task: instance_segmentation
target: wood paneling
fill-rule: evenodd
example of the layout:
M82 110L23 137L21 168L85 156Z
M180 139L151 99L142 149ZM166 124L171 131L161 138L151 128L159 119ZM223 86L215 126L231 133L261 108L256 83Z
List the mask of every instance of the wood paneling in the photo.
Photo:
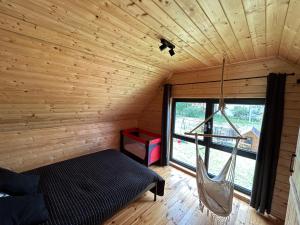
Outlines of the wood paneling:
M290 177L289 179L290 185L290 189L288 203L285 221L285 225L299 225L300 223L300 130L299 130L296 150L293 165L293 172Z
M282 57L292 61L293 62L300 63L300 53L299 49L300 43L299 44L300 28L300 19L298 15L300 8L300 1L296 0L290 0L285 21L284 28L282 34L280 47L279 54Z
M203 225L226 224L222 218L218 218L220 222L212 221L210 214L208 216L205 209L202 213L199 208L199 203L195 178L180 171L170 166L166 167L152 167L152 169L162 176L166 181L165 195L163 197L159 197L155 203L153 200L153 195L150 191L133 203L121 211L104 223L106 225L111 225L116 224L120 225L145 224L149 225L150 224L163 225L168 224L173 225L177 224L188 225ZM228 225L235 225L239 224L248 225L282 225L283 222L270 217L266 217L262 216L244 202L234 197L233 204L233 210Z
M232 63L271 56L279 55L295 62L299 62L299 20L297 16L299 5L299 0L249 0L237 1L213 0L209 1L199 0L171 0L167 1L155 0L106 0L102 1L90 0L86 1L32 0L21 1L15 0L1 0L0 5L0 29L17 33L80 51L118 61L140 68L156 72L160 70L177 72L210 66L220 65L223 54L226 54ZM176 56L170 57L167 51L160 52L158 47L161 36L176 44Z
M151 100L140 115L138 121L139 127L158 133L161 133L161 125L162 107L163 93L161 88L158 92L156 96Z
M0 163L1 167L11 168L17 171L22 171L31 169L40 166L49 164L82 155L109 148L119 148L119 133L122 128L135 127L137 124L136 120L122 120L120 121L87 123L75 125L66 125L66 124L55 127L48 127L31 129L3 131L0 132ZM46 124L51 126L51 121Z
M300 5L298 0L247 0L237 1L213 0L209 1L199 0L88 0L84 1L78 0L0 0L0 114L0 165L20 170L34 167L92 151L116 145L118 141L119 129L135 126L138 117L140 126L160 132L161 95L156 95L160 86L172 73L177 73L171 78L172 83L198 80L210 80L219 78L219 66L225 53L231 63L278 56L299 64L300 22L298 15ZM291 81L288 88L285 128L283 134L282 157L280 163L283 168L274 198L277 213L282 215L285 209L287 184L285 167L290 153L294 145L294 124L299 121L298 111L299 95L298 88ZM244 64L235 64L229 67L226 76L235 78L257 76L280 71L286 72L293 71L294 67L283 61L274 58L263 61L251 61ZM227 82L226 95L232 97L263 97L265 88L264 79L246 80L242 82ZM198 96L217 97L218 84L210 85L192 85L187 88L179 87L174 88L174 95L178 97ZM176 45L176 56L170 57L167 51L159 52L159 40L162 36ZM103 139L98 135L104 133L108 126L114 129ZM87 133L83 135L79 134L80 130ZM148 105L150 99L155 99Z
M246 79L250 77L264 76L272 72L279 72L286 73L295 72L297 76L288 77L286 88L285 103L284 122L277 173L277 177L275 185L275 189L273 197L272 214L280 218L284 219L287 204L289 188L289 166L291 154L295 152L298 129L300 122L300 86L296 84L296 79L300 77L300 68L299 66L277 58L270 58L263 60L256 60L246 63L240 63L229 65L225 67L225 79L246 78L242 80L236 81L225 81L224 88L224 93L226 97L231 98L253 98L251 97L261 98L265 97L266 85L266 78ZM173 86L173 90L172 97L181 98L219 98L219 93L220 83L208 83L177 86ZM139 127L151 130L159 133L161 129L161 114L162 92L159 92L145 109L139 120ZM174 84L204 81L212 81L220 79L221 71L220 67L175 74L168 80L168 83Z
M76 2L20 1L0 1L0 8L0 166L7 167L20 171L51 163L94 151L119 146L119 133L121 129L137 126L137 120L138 116L164 79L169 75L169 70L153 65L151 59L160 60L158 56L151 56L141 48L140 43L148 43L154 44L153 38L140 39L144 34L124 25L123 19L112 16L106 12L99 12L98 7L94 3L90 2L83 5L81 1ZM124 28L115 28L113 24L118 24ZM155 47L149 47L145 50L150 50ZM138 57L143 52L144 57Z
M27 169L83 154L99 149L118 147L119 143L119 130L136 126L136 119L143 108L150 94L155 90L166 76L160 72L155 72L142 68L138 68L120 61L116 61L80 51L57 45L41 40L4 30L0 30L0 115L0 166L21 170Z
M297 195L297 191L295 187L294 188L292 183L291 185L289 197L288 203L286 216L285 221L285 225L298 225L300 224L300 220L299 203L299 198Z
M1 0L0 5L0 28L71 48L112 59L124 61L133 65L151 70L163 69L176 72L209 66L220 65L223 54L226 53L231 62L236 62L271 56L279 55L295 62L299 62L299 20L297 16L299 5L299 0L251 0L235 1L173 0L168 1L154 0L139 1L135 0L108 0L100 1L90 0L83 2L78 0L74 1L43 0L35 1ZM161 36L170 40L176 45L176 55L171 58L166 51L160 52L158 48Z

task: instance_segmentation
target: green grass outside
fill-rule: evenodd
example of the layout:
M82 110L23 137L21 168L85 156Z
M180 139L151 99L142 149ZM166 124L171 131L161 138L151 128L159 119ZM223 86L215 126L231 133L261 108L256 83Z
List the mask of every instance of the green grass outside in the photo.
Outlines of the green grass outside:
M235 175L235 183L249 190L253 189L252 188L255 166L255 160L254 160L239 156L237 156ZM194 167L196 167L196 151L195 144L187 142L178 142L178 139L173 138L173 158L177 160L185 163ZM212 174L217 175L221 170L230 156L230 154L219 150L211 149L210 152L209 162L209 166L208 171ZM204 160L205 153L205 147L200 145L200 155Z

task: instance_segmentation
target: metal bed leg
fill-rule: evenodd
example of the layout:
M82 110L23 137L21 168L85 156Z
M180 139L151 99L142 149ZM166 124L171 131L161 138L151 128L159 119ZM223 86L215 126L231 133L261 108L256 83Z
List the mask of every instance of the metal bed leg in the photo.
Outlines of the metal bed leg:
M157 195L157 182L155 186L154 200L155 201L156 201Z

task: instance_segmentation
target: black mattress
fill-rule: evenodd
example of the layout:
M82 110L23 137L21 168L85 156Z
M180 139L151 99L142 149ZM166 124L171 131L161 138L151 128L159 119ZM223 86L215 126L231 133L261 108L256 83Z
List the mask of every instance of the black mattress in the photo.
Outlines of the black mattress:
M99 225L142 193L146 191L150 184L157 183L157 194L161 196L164 194L164 180L156 173L119 152L115 150L107 150L57 163L32 170L24 173L36 174L40 175L40 181L39 190L44 194L46 205L49 210L50 219L42 225Z

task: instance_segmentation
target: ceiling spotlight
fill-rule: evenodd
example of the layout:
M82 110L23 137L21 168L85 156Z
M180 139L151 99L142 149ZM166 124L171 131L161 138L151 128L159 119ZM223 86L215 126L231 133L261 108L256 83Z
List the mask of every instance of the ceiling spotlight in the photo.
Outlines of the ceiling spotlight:
M175 45L174 45L165 39L162 38L160 41L161 41L161 46L158 48L162 51L167 48L171 49L169 51L169 52L172 57L175 53L174 51Z
M161 43L163 44L159 47L161 51L162 51L167 48L167 45L165 43Z
M169 51L170 56L176 55L175 54L174 49L172 47Z

